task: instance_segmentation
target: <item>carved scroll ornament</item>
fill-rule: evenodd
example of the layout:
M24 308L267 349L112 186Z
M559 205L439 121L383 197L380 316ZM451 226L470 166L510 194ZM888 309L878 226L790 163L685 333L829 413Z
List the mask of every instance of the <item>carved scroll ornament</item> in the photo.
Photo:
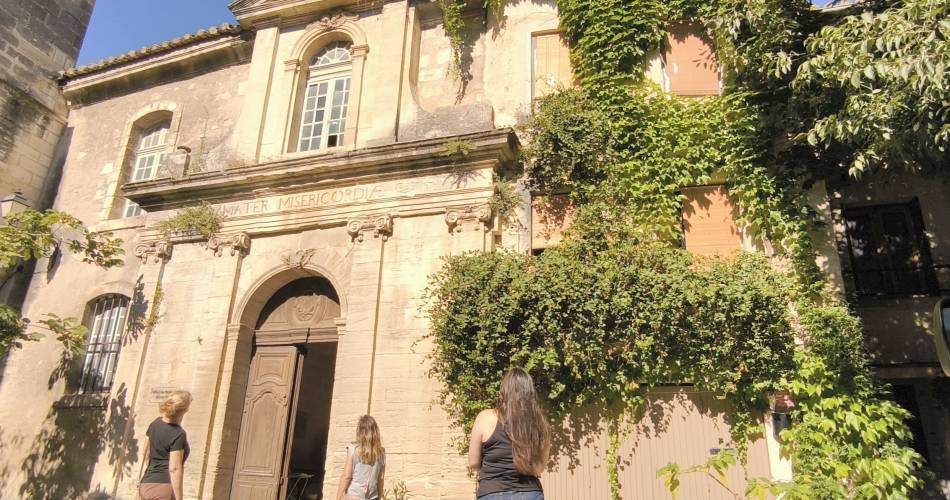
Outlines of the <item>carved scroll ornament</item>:
M134 252L135 256L139 258L143 264L148 262L150 256L155 263L169 260L172 252L172 245L170 241L166 240L159 240L149 243L145 243L137 245Z
M240 233L226 234L221 235L217 234L211 236L208 241L207 246L217 256L221 256L224 248L230 248L230 254L233 256L238 254L245 255L248 253L251 241L250 235L245 232L238 232Z
M393 216L387 214L352 220L347 223L347 231L352 240L363 242L365 233L372 233L375 238L381 238L384 242L392 235L393 229Z
M449 232L456 233L461 233L463 230L463 223L468 222L474 222L476 230L481 229L486 231L490 228L494 214L491 206L487 204L472 206L446 209L445 219Z

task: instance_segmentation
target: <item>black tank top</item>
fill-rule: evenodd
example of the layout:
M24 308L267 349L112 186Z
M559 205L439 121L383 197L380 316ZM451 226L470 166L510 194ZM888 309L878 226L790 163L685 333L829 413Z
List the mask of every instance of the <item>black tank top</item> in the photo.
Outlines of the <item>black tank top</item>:
M482 460L476 496L480 496L500 492L519 492L542 491L542 485L537 477L523 475L518 472L514 465L513 460L512 444L502 422L498 422L493 433L489 439L482 444Z

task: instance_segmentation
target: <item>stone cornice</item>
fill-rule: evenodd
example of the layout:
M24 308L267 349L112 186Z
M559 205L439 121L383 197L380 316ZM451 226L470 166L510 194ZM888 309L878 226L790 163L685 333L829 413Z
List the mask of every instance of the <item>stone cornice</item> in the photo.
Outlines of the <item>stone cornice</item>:
M200 200L216 203L231 202L255 198L263 194L289 193L324 187L353 185L370 180L377 181L419 176L425 174L458 171L495 166L514 160L517 147L517 139L512 129L501 129L459 136L392 144L383 146L300 157L227 170L222 172L206 172L178 179L167 178L123 185L124 195L150 212L173 209L191 205ZM449 157L445 155L445 144L449 141L466 141L473 149L465 156Z
M230 4L229 8L242 26L248 27L257 25L262 21L280 17L290 17L301 16L336 8L345 8L350 11L359 12L380 9L386 0L236 0Z
M127 85L138 77L148 75L160 70L166 72L171 68L182 66L189 69L188 73L193 72L195 67L203 61L213 57L226 61L237 62L250 59L250 48L247 39L250 35L247 31L235 33L189 44L155 54L132 58L128 62L112 65L106 65L102 68L85 71L80 74L63 76L63 95L70 101L81 100L82 96L92 90L104 87Z

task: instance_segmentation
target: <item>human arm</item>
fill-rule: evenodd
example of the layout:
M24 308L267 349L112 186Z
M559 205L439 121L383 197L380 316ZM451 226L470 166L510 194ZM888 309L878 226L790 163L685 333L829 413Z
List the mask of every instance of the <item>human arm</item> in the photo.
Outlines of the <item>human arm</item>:
M486 429L494 418L494 413L490 410L485 410L480 413L473 424L471 434L469 440L468 463L468 469L470 473L475 474L480 470L482 458L481 451Z
M352 455L353 451L349 448L348 448L345 462L342 474L339 482L336 500L342 500L349 486L352 479L353 470L352 461Z
M171 484L173 491L175 500L181 500L184 498L183 493L183 474L184 450L174 450L169 452L169 473L171 480Z
M143 448L142 457L140 467L140 471L138 476L139 482L143 478L147 462L148 462L150 447L150 439L146 436Z

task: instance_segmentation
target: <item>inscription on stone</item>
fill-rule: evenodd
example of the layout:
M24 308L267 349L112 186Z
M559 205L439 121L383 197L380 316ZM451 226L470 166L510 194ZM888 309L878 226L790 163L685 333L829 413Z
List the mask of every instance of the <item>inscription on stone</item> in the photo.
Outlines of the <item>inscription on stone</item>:
M408 182L404 181L317 191L249 200L220 205L215 208L224 217L250 216L277 213L294 210L309 209L353 203L365 203L388 198L430 193L455 189L465 186L466 182L448 177L440 178L418 179Z
M149 389L146 396L146 403L153 404L159 404L169 397L174 391L178 390L178 387L160 386L158 387L154 387Z

